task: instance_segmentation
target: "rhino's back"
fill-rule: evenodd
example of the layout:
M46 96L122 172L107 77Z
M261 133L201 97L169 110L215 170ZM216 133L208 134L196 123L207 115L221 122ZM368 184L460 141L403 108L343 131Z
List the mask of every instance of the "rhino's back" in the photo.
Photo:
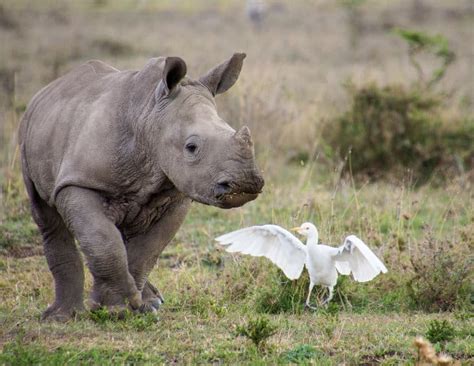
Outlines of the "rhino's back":
M33 182L41 197L53 206L56 193L64 186L75 185L96 189L109 189L110 182L108 182L119 132L116 109L121 104L120 100L126 91L127 80L133 77L135 72L122 72L100 61L89 61L56 80L38 92L31 101L21 123L19 138L25 171Z

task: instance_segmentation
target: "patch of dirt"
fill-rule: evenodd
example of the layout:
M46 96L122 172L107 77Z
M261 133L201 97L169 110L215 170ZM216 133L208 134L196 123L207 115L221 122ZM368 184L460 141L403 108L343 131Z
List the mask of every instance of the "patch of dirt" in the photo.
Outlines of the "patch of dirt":
M38 256L43 255L43 247L41 246L22 246L20 247L15 247L9 248L5 251L4 255L9 257L20 258L24 258L34 256Z
M397 356L401 356L399 352L392 350L388 350L382 354L375 356L377 355L366 355L362 356L361 361L362 362L357 365L362 366L373 366L380 365L383 360L387 357Z

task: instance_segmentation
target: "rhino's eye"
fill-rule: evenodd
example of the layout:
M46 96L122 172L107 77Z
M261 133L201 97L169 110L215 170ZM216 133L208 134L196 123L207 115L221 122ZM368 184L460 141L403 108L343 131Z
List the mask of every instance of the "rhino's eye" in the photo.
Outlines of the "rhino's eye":
M188 152L194 154L197 150L197 145L194 143L187 143L185 147Z

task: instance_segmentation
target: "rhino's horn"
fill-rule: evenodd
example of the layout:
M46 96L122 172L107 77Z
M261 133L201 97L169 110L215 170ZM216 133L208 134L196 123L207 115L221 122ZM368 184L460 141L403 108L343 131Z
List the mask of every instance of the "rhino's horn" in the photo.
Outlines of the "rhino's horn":
M236 133L235 131L234 137L239 143L247 146L251 148L253 146L253 142L251 136L249 128L246 126L241 127Z

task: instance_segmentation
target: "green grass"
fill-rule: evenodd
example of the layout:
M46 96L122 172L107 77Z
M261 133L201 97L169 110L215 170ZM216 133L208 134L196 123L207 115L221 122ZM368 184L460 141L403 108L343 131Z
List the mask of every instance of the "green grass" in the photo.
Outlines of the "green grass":
M472 222L472 213L468 206L470 195L454 185L440 189L427 187L417 190L384 184L365 186L357 189L342 183L331 205L332 188L311 175L306 188L296 189L299 175L306 174L308 167L288 166L288 176L285 184L272 183L286 179L279 175L267 177L268 187L262 197L240 209L226 211L195 204L175 239L166 249L150 277L163 293L167 301L158 313L158 318L129 314L119 319L103 311L81 315L74 321L64 324L39 322L40 314L53 299L52 279L42 256L16 258L6 255L0 257L0 296L3 300L0 309L0 342L3 348L0 364L107 364L216 363L266 364L311 363L320 365L374 363L390 365L413 362L416 356L412 343L416 335L425 335L433 321L447 320L455 329L454 337L442 344L444 350L467 365L474 360L472 325L468 301L462 300L458 311L441 313L423 312L411 302L406 286L414 273L410 263L411 252L422 249L427 230L440 239L454 239L456 252L466 250L472 237L472 226L462 226L461 222ZM309 219L314 220L320 226L322 240L338 245L347 234L354 232L366 240L386 262L389 272L368 283L355 283L347 277L341 277L331 307L315 312L305 311L303 307L308 281L306 275L297 281L287 281L279 270L265 259L231 255L216 246L212 239L219 234L247 225L272 222L287 227ZM263 350L259 350L246 338L236 336L237 328L263 315L277 329ZM400 216L404 213L417 218L423 225L414 225ZM406 244L401 247L399 238L405 238ZM89 289L91 280L88 275L86 283Z
M412 262L417 258L434 266L420 267L425 278L433 279L436 260L431 245L445 245L444 251L454 259L459 254L466 258L472 244L474 216L470 204L473 194L456 181L440 189L428 186L417 189L407 186L384 183L356 186L344 180L339 181L315 173L325 170L316 165L295 166L279 163L284 169L266 172L267 186L260 198L239 209L225 210L194 204L184 224L173 241L165 250L151 274L151 280L163 293L166 300L157 317L127 313L123 318L101 310L80 315L77 319L66 324L39 322L40 314L53 299L53 281L43 256L15 257L10 246L6 246L0 260L0 364L112 364L209 363L269 364L308 363L326 365L375 363L388 365L414 363L416 352L412 345L416 335L426 335L431 324L446 320L454 329L454 336L442 344L442 349L467 366L474 360L472 327L472 293L468 279L451 312L427 312L412 299L408 284L417 276ZM334 299L329 308L311 312L303 309L309 279L306 274L297 281L288 281L277 268L264 259L227 254L212 241L219 234L248 225L270 223L291 227L309 219L319 225L322 242L338 245L349 233L355 233L365 240L386 263L389 272L368 283L357 283L346 277L340 277ZM3 202L5 215L0 230L17 235L17 226L22 236L13 246L20 244L37 248L38 235L29 215L24 194L20 191ZM276 333L268 339L263 349L257 349L247 338L235 336L238 327L263 315L276 329ZM443 291L447 277L434 283ZM316 290L312 302L325 293ZM90 290L91 278L87 275L86 287Z

